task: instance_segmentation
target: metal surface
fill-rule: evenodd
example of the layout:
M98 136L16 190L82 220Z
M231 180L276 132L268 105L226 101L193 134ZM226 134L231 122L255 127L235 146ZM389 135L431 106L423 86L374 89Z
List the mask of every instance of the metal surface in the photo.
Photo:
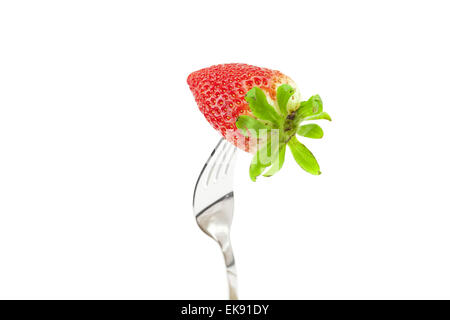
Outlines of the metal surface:
M235 261L230 240L230 230L233 217L234 205L233 184L234 166L236 158L236 147L222 138L214 149L204 166L197 181L194 192L193 202L194 214L199 228L218 243L222 251L225 260L229 290L229 297L233 300L237 299L237 279Z

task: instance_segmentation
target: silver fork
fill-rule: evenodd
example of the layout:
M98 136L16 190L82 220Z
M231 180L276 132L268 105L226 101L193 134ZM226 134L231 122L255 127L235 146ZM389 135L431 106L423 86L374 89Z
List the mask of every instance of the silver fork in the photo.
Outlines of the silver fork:
M232 222L234 207L233 185L234 167L236 156L236 147L222 138L212 152L209 158L205 164L199 176L194 190L193 205L194 213L197 223L202 231L215 240L219 245L221 249L225 260L229 292L229 297L232 301L237 299L237 279L235 261L230 240L230 230Z

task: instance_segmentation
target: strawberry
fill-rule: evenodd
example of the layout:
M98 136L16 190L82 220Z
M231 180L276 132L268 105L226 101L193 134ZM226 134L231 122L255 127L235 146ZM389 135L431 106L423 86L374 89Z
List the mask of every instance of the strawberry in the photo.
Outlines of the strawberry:
M264 172L267 167L272 166L264 175L271 176L281 169L284 162L285 150L288 145L297 163L306 171L312 174L320 174L319 166L315 158L309 150L296 138L296 134L311 138L320 138L324 135L322 129L316 124L299 125L304 121L322 119L331 120L330 116L323 111L322 101L318 95L312 97L306 101L301 101L297 87L292 79L278 71L244 64L233 63L212 66L192 73L187 77L187 82L201 111L212 126L217 130L230 142L247 152L256 153L250 167L250 176L253 181Z

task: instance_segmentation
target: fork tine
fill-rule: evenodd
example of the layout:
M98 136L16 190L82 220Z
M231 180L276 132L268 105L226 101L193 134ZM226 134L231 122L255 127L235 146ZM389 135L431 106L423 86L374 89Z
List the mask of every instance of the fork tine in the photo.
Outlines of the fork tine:
M220 198L225 194L232 192L233 175L234 161L236 157L236 148L234 145L223 138L221 138L203 167L195 185L193 199L193 205L195 214L206 206L209 199L216 197ZM209 194L206 197L205 194Z
M216 156L220 147L224 142L224 141L223 137L218 143L211 153L208 159L204 165L201 171L196 183L195 190L196 190L198 186L202 185L206 185L206 180L207 174L210 169L210 166L213 161L214 156Z
M224 174L227 175L228 175L230 169L234 161L235 161L237 148L234 146L233 145L233 149L227 164L225 168Z
M222 171L222 167L225 167L229 164L225 161L229 160L230 150L231 150L233 146L231 143L226 143L228 144L224 147L224 151L222 156L220 160L219 159L219 164L216 171L217 171L216 176L216 180L218 180Z
M208 177L206 181L206 186L210 184L213 180L213 178L215 175L217 180L216 168L221 166L220 162L223 156L226 152L228 145L225 140L221 140L221 142L223 141L220 146L216 156L214 157L214 161L210 163L211 167L209 172L208 173Z

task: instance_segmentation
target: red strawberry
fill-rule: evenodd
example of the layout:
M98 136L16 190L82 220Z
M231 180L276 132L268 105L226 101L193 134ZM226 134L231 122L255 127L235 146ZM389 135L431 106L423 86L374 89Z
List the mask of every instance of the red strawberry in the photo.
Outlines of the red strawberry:
M234 63L217 65L194 72L189 75L187 81L190 88L201 111L211 125L223 135L226 139L247 152L258 152L250 168L250 176L254 181L270 164L269 176L273 174L280 169L283 163L286 143L290 147L295 159L303 169L314 174L320 174L318 165L310 151L295 138L296 133L308 137L319 138L324 134L318 125L311 124L304 126L298 126L303 120L324 119L331 120L328 115L322 111L322 103L319 96L313 96L307 101L301 102L295 83L287 76L278 71L258 67L245 64ZM266 131L270 134L263 136Z
M246 151L254 151L255 143L250 144L250 137L243 137L236 125L237 118L241 115L251 115L251 111L248 104L245 99L246 93L255 86L260 87L272 101L276 101L276 91L279 85L284 83L288 83L295 87L295 83L291 79L280 72L272 70L244 64L222 64L199 70L190 74L187 80L189 86L201 111L209 122L216 130L220 131L223 136L236 145ZM247 143L238 143L243 140Z

